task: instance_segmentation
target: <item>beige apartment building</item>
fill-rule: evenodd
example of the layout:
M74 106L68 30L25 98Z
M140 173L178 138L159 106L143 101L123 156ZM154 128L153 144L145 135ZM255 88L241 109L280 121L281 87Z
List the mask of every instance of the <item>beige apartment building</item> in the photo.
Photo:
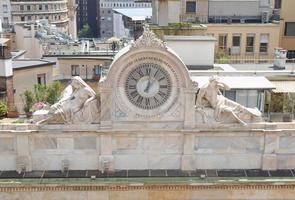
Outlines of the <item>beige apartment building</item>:
M280 5L278 5L280 9L280 20L281 30L280 34L281 34L280 46L288 51L288 58L295 58L295 10L294 12L295 5L295 1L293 0L282 0Z
M109 68L112 58L111 56L98 56L76 55L72 55L68 56L58 55L50 56L48 55L43 58L47 60L52 60L56 61L56 66L53 67L52 76L53 80L61 81L62 84L67 85L69 80L74 76L80 76L88 84L95 90L97 89L97 84L101 77L106 74L106 69Z
M20 113L23 113L23 108L24 104L21 96L25 91L26 90L33 90L35 84L48 84L52 82L52 74L53 66L56 62L46 61L48 60L30 59L17 59L12 61L13 69L13 80L15 92L14 95L14 103Z
M217 39L215 48L216 52L223 51L227 53L233 60L240 61L252 61L258 59L262 59L271 61L273 57L274 51L275 48L279 47L280 29L280 25L271 23L265 24L242 24L207 24L207 35L211 35Z
M15 0L11 0L11 8L12 22L15 24L20 24L33 23L37 20L48 19L49 23L54 24L58 27L60 31L68 33L69 27L68 4L68 0L55 0L39 1L25 0L21 1Z
M273 58L274 49L280 46L280 26L279 21L271 21L277 17L277 8L280 2L276 0L218 0L180 0L178 1L166 0L164 1L155 1L153 4L153 23L158 25L158 28L152 27L161 38L163 34L165 35L210 35L216 37L216 53L222 51L228 55L233 60L239 61L240 60L251 60L262 59L271 61ZM179 27L171 25L179 22L189 22L193 25L189 27L185 27L185 23ZM175 31L171 31L174 27Z
M160 26L166 26L170 23L176 23L184 21L195 22L199 22L206 23L208 19L208 0L192 0L188 1L178 0L167 0L161 1L157 0L152 2L153 13L152 20L153 24L156 24Z

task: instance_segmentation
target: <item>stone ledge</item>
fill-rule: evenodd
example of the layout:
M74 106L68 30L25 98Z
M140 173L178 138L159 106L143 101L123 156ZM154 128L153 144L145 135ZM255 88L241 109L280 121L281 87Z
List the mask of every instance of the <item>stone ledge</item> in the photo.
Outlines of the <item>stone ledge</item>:
M114 184L116 183L108 185L94 185L96 184L83 185L75 184L77 185L66 184L68 185L46 184L47 185L31 184L25 185L25 184L5 186L0 186L0 192L38 192L61 191L135 191L139 190L144 191L177 191L216 190L295 190L295 184L293 183L286 184L270 183L243 184L196 184L192 185L186 184L172 184L174 183L166 184L154 184L143 185L137 184L138 185Z

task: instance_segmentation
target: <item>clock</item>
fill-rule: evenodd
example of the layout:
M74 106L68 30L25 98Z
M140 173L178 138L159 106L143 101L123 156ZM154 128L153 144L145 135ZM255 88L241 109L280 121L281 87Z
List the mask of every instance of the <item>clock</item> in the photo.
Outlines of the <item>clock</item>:
M171 79L169 74L164 68L157 64L153 63L142 63L137 66L131 70L127 77L125 84L125 92L127 97L132 104L139 108L146 110L150 110L159 108L162 105L166 103L170 96L172 88L171 83Z

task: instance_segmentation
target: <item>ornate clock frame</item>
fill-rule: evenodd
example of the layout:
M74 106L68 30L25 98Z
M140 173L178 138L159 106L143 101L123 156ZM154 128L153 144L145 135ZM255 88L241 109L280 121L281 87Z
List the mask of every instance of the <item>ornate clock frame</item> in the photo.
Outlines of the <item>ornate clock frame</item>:
M111 125L126 124L130 127L136 124L138 125L142 123L157 124L165 122L165 124L173 124L178 127L192 127L194 123L194 109L195 94L196 90L189 76L189 73L186 67L179 57L170 49L166 46L164 42L156 38L154 34L146 28L143 34L133 45L124 48L116 55L105 80L99 83L99 88L101 96L101 124L107 126ZM143 109L133 104L128 98L125 90L126 80L131 71L135 69L138 66L145 63L152 63L160 66L168 73L171 80L171 93L165 103L155 109Z

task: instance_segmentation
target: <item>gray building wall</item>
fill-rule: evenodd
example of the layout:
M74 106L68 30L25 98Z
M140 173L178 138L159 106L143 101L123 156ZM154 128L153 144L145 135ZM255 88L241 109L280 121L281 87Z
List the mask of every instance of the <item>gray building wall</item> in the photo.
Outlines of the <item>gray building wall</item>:
M210 0L209 3L209 16L259 16L260 14L259 8L260 4L259 0Z
M8 24L11 23L11 9L10 0L0 0L0 17L2 24L3 28L4 27Z
M137 2L133 0L115 0L111 1L105 0L101 0L100 3L100 8L99 12L100 16L100 34L101 38L108 38L113 36L114 29L113 24L113 9L122 8L144 8L151 7L151 0L146 1L142 2Z

